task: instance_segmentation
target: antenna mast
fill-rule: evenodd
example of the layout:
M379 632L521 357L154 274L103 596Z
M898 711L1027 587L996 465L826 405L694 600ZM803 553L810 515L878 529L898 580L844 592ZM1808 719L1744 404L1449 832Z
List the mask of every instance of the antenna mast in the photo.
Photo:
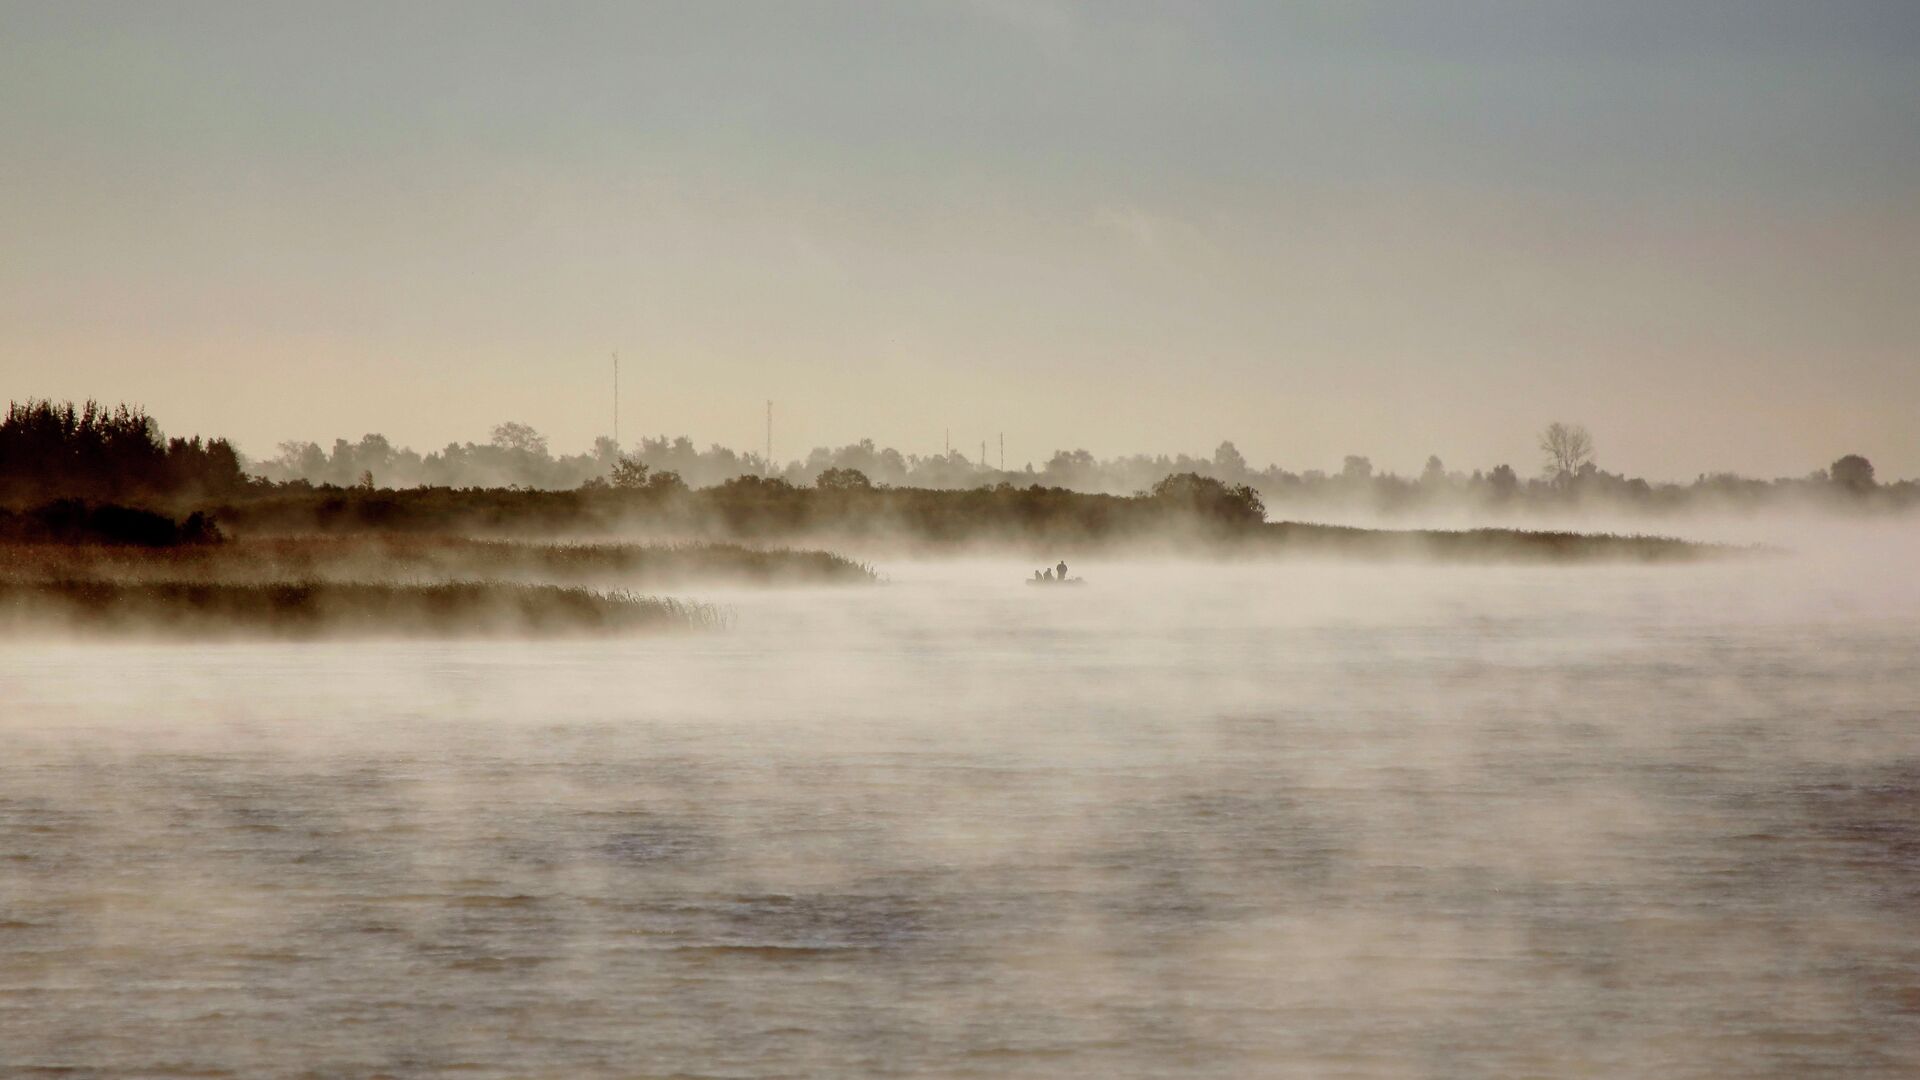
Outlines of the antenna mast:
M771 466L771 448L773 413L773 402L769 399L766 404L766 431L765 454L763 461L763 475L770 476Z
M1004 432L999 434L999 471L1005 472Z
M619 360L617 350L612 354L613 370L613 434L616 456L620 454L619 393Z

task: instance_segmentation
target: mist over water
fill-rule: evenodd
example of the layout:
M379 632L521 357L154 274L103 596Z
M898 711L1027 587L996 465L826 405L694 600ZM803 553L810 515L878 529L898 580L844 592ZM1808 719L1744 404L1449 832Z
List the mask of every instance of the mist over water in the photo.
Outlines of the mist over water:
M1072 561L1085 589L1026 589L1018 561L881 562L885 588L695 591L734 612L728 632L602 641L208 645L8 644L0 668L0 1075L469 1076L1908 1076L1920 1067L1920 589L1912 525L1713 538L1785 542L1789 556L1654 567Z

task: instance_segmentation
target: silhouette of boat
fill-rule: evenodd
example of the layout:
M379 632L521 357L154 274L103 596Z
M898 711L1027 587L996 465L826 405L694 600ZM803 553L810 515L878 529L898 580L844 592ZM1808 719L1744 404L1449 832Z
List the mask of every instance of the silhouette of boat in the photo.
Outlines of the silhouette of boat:
M1032 586L1078 586L1087 584L1085 578L1075 578L1061 579L1029 578L1025 580L1025 584Z

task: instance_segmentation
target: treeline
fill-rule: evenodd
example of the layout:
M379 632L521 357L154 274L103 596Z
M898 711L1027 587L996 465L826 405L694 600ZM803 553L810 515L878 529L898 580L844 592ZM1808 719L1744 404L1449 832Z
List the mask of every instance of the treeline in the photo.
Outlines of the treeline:
M586 535L640 528L664 535L721 539L906 538L937 543L978 540L1090 540L1161 535L1222 538L1260 526L1266 514L1257 492L1195 475L1164 478L1149 491L1130 496L1091 494L1035 485L946 490L878 486L848 471L806 488L780 479L743 476L709 487L692 489L670 476L631 465L622 484L595 483L572 490L461 488L376 489L283 487L215 508L218 519L243 533L457 532L475 535Z
M545 535L641 528L681 536L764 539L814 534L905 535L934 541L994 537L1101 537L1170 529L1211 532L1256 526L1265 519L1260 496L1254 489L1192 474L1159 478L1146 490L1130 496L1088 494L1032 482L953 489L876 484L857 468L826 468L809 485L747 473L705 486L689 486L678 472L619 455L568 489L553 484L565 459L553 459L542 436L521 425L501 425L489 446L438 460L480 460L501 482L545 469L546 484L496 483L402 487L379 483L370 465L403 460L374 436L336 458L360 471L350 484L249 480L237 455L225 440L163 439L157 424L139 409L31 402L13 405L0 429L0 472L8 481L0 506L34 507L6 519L13 540L163 545L219 538L218 524L241 533L394 532ZM672 443L665 443L668 462L679 462Z
M252 473L269 482L331 486L528 488L554 490L574 488L596 477L606 477L619 456L612 440L602 436L587 454L553 456L545 437L526 424L506 423L495 426L487 443L450 443L440 450L422 454L406 447L397 447L381 434L366 434L354 442L336 438L329 451L312 442L283 442L273 458L251 464ZM750 464L732 460L723 466L688 474L716 483L734 476L761 472L757 457Z
M19 506L55 499L134 501L164 497L227 498L245 489L249 483L236 450L225 439L164 438L157 424L144 411L124 405L109 409L91 400L82 406L44 401L12 402L0 427L0 506Z
M1246 491L1290 517L1359 510L1388 514L1463 508L1516 515L1584 508L1653 512L1793 503L1862 508L1920 506L1920 483L1881 483L1866 458L1850 454L1804 476L1760 481L1728 474L1703 475L1688 483L1656 483L1604 470L1594 460L1592 438L1580 427L1554 424L1542 434L1543 461L1530 476L1506 464L1468 472L1448 468L1436 455L1416 477L1376 471L1368 458L1351 454L1337 473L1253 467L1230 441L1206 458L1142 454L1101 460L1084 450L1056 451L1042 466L1000 471L955 453L920 458L864 440L771 467L757 454L714 446L699 451L688 438L646 437L627 454L605 437L584 454L555 456L543 435L522 423L497 425L487 443L454 444L423 456L372 433L353 443L337 439L329 452L312 443L286 443L272 461L249 464L225 439L164 438L152 419L136 408L30 402L11 405L0 427L0 505L21 507L63 497L103 502L236 503L296 490L515 489L558 491L633 486L633 475L655 488L704 490L744 484L774 506L793 500L778 491L855 486L901 491L1060 491L1112 497L1148 493L1169 477L1191 477ZM724 507L738 501L738 491L705 500ZM785 485L761 490L746 482Z
M43 552L48 544L175 546L220 540L223 529L252 540L293 535L578 539L598 535L770 543L852 543L943 547L976 543L1033 547L1043 553L1163 545L1167 550L1462 559L1666 559L1698 557L1707 550L1672 540L1484 530L1476 533L1384 532L1292 523L1270 524L1260 489L1193 470L1157 477L1130 494L1079 491L1034 481L1039 472L1010 474L1028 483L1007 480L955 489L881 483L851 464L823 467L808 484L748 474L701 487L631 456L614 456L607 470L569 489L522 486L381 487L365 471L350 485L248 481L238 469L164 471L170 461L191 462L224 442L162 441L153 422L136 410L67 409L41 403L11 410L9 431L51 431L35 439L14 438L7 475L35 480L15 490L50 491L63 479L88 491L131 492L148 505L143 509L70 498L0 515L0 539ZM526 433L507 432L523 441L496 451L552 460ZM111 476L111 463L124 460L143 470L139 484ZM1585 463L1566 470L1559 486L1574 487L1596 474ZM77 458L91 462L88 468L36 468Z
M524 424L502 424L486 444L453 444L424 456L374 435L335 441L330 452L312 443L283 443L277 456L252 468L268 481L344 487L522 487L558 491L607 481L624 458L695 489L711 487L745 477L776 479L795 487L812 487L825 475L858 474L874 486L949 491L999 487L1063 489L1092 494L1125 495L1145 491L1167 476L1189 474L1255 490L1268 506L1294 513L1358 509L1390 514L1433 508L1465 508L1522 513L1586 507L1634 510L1651 513L1801 502L1832 506L1920 506L1920 485L1910 480L1880 484L1866 458L1851 454L1802 476L1762 480L1727 473L1705 474L1685 483L1655 482L1607 471L1591 460L1591 440L1577 427L1573 444L1547 453L1539 470L1519 470L1508 464L1473 470L1450 469L1435 455L1416 476L1376 470L1368 457L1350 454L1338 471L1290 471L1277 465L1255 468L1231 442L1224 442L1209 456L1139 454L1100 460L1086 450L1058 450L1042 464L1003 471L957 452L919 457L868 441L812 450L805 458L770 465L760 454L713 445L702 451L688 438L646 437L625 451L603 437L586 454L553 456L544 437Z

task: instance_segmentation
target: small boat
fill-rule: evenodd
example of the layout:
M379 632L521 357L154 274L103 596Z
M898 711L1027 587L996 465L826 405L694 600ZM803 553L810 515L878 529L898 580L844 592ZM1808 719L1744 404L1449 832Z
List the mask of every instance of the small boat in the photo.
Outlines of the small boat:
M1028 578L1024 583L1030 586L1077 586L1086 584L1086 579L1076 577L1064 579L1038 578Z

